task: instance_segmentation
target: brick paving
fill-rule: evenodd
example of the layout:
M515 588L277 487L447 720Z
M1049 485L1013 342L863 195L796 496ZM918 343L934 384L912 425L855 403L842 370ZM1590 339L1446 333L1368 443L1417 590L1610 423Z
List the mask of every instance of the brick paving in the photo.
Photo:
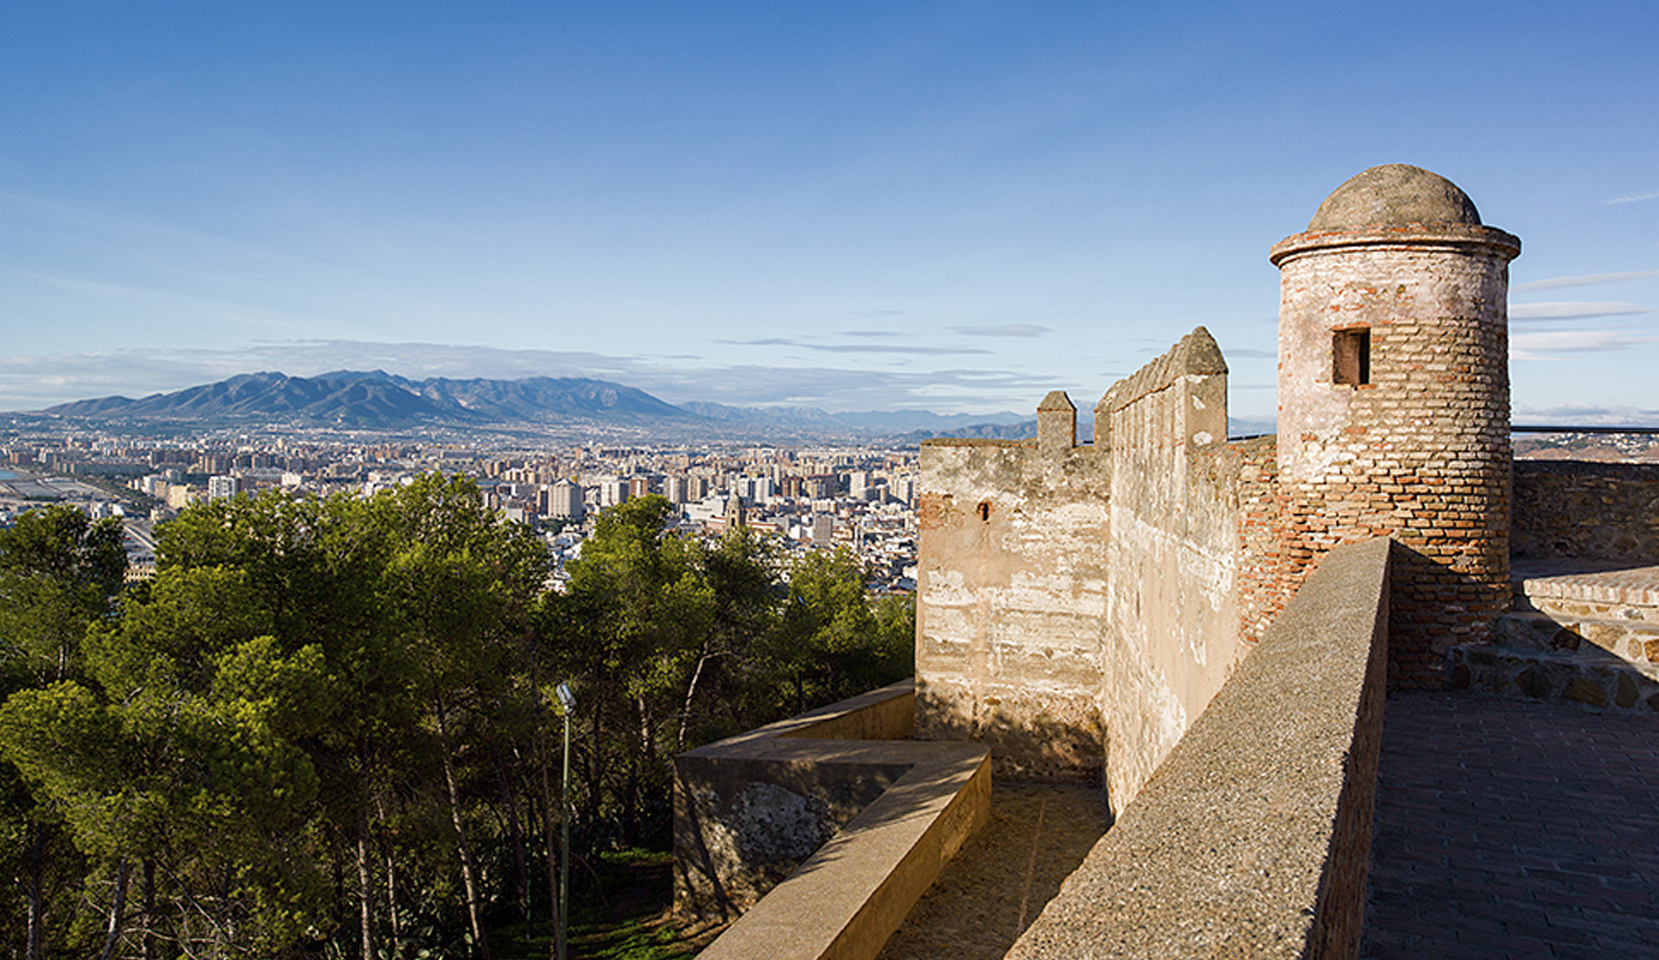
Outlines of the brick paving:
M1511 701L1471 692L1415 691L1392 695L1387 704L1364 943L1364 958L1554 958L1659 957L1659 717L1595 713L1569 703Z

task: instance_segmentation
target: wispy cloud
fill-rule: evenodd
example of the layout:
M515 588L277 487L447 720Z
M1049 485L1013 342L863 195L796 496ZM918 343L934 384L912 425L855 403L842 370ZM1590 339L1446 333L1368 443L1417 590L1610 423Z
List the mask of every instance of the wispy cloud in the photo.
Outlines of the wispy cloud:
M1527 282L1512 287L1512 291L1528 291L1593 285L1659 276L1659 270L1622 272L1559 277Z
M1659 336L1634 335L1626 331L1606 330L1568 330L1564 331L1543 331L1513 334L1510 340L1510 357L1515 360L1536 360L1551 359L1550 354L1617 351L1659 342Z
M785 338L761 338L749 340L736 340L716 339L716 343L740 346L779 346L833 353L920 355L985 354L992 352L982 348L972 348L895 344L824 344Z
M891 338L903 335L896 331L878 330L845 330L843 331L837 331L838 335L851 337L874 338Z
M1001 337L1036 337L1051 332L1051 328L1034 324L1007 324L988 326L958 326L952 328L954 332L974 336Z
M1232 358L1276 359L1277 351L1245 348L1232 348L1223 350L1224 357Z
M1526 304L1510 304L1507 314L1511 320L1544 320L1577 319L1650 313L1649 309L1636 304L1625 302L1608 301L1604 302L1550 302Z
M0 356L0 410L33 410L63 402L115 395L138 397L216 381L236 374L264 370L306 377L337 370L383 370L417 380L429 377L583 377L612 380L643 389L673 403L704 400L739 406L803 405L843 411L926 407L940 412L1024 409L1056 386L1050 376L1034 377L1015 371L956 369L899 370L805 365L728 365L667 362L665 358L421 343L384 343L353 341L304 341L260 344L241 350L124 350L103 354L69 354L49 356Z
M1641 202L1655 199L1659 199L1659 191L1651 192L1631 194L1627 194L1604 201L1606 204L1619 204Z
M1659 426L1659 409L1645 409L1628 406L1604 406L1572 403L1547 407L1517 407L1512 414L1512 423L1547 426Z

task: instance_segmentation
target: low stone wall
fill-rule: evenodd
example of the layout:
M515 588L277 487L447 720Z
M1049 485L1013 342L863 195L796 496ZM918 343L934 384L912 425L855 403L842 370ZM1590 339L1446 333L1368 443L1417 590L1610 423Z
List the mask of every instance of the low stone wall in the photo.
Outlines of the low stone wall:
M708 960L866 960L873 958L947 862L989 818L991 771L987 749L970 743L925 743L905 739L914 723L914 685L909 680L675 757L675 886L677 914L688 919L739 919L700 955Z
M730 920L742 913L793 872L839 830L891 786L913 765L877 744L867 745L857 741L890 741L910 736L914 715L913 682L906 681L678 755L675 759L674 829L675 859L675 912L684 918L698 920ZM818 736L853 742L827 753L820 745L799 740Z
M1646 565L1659 563L1659 464L1519 460L1514 463L1514 525L1511 536L1511 551L1517 559L1589 558Z
M1253 653L1244 660L1132 803L1009 954L1010 960L1054 960L1058 958L1357 957L1363 912L1386 680L1390 541L1381 539L1338 547L1325 556Z

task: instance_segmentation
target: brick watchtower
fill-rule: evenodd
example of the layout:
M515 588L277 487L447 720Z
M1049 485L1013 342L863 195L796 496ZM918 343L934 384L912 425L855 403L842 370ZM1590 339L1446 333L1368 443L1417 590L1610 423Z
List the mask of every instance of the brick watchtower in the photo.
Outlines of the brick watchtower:
M1306 231L1275 244L1269 258L1281 271L1278 392L1278 465L1292 574L1298 578L1319 555L1342 542L1386 535L1396 538L1391 610L1391 675L1405 685L1437 685L1443 653L1450 644L1485 639L1493 618L1509 604L1510 449L1507 338L1507 265L1521 250L1517 237L1482 224L1471 200L1452 182L1415 166L1392 164L1371 168L1346 181L1321 204Z

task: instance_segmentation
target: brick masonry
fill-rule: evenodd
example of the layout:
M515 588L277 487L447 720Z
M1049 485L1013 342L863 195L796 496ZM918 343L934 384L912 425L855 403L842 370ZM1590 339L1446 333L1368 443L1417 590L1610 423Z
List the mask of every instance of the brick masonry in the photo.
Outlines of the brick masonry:
M1272 253L1281 275L1278 463L1290 538L1287 576L1341 543L1389 535L1396 540L1391 674L1405 685L1436 685L1448 646L1487 639L1490 623L1508 604L1510 493L1509 395L1507 365L1507 264L1520 245L1507 233L1476 225L1434 224L1429 226L1304 233L1281 242ZM1360 328L1370 331L1369 383L1345 384L1333 377L1333 335Z

